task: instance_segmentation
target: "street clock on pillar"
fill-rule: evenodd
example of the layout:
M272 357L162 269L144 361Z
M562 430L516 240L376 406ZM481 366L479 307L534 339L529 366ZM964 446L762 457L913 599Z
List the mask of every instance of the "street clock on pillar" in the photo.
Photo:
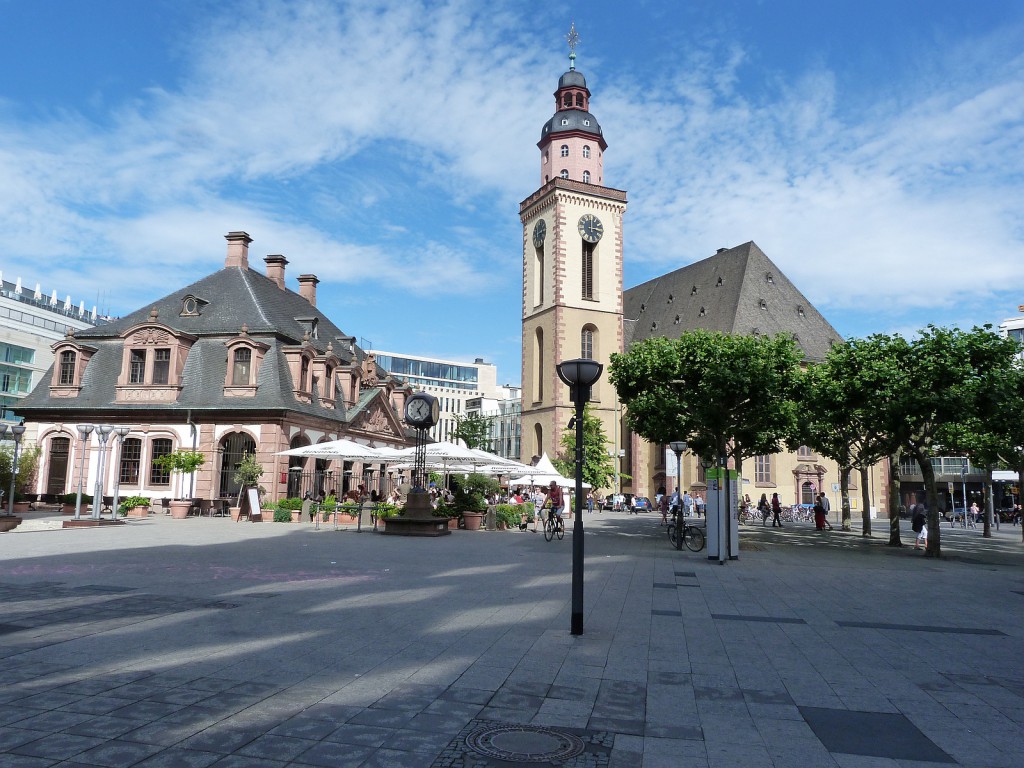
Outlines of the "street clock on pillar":
M410 396L405 405L405 420L409 425L418 430L428 430L437 424L439 417L439 404L437 398L430 394L421 392Z

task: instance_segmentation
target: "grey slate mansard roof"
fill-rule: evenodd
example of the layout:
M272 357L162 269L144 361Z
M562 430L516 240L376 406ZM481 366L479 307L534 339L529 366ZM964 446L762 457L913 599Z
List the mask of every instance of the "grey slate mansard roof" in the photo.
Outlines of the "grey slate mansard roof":
M317 337L308 341L318 353L323 353L331 342L334 354L345 364L362 362L366 354L323 313L295 291L280 289L275 281L251 269L228 266L108 324L75 332L75 342L97 349L84 372L81 391L76 398L50 398L51 368L30 395L17 404L18 412L31 416L33 411L74 411L103 409L160 411L199 410L291 410L339 421L347 421L370 401L363 398L348 412L323 407L316 402L306 404L295 400L289 371L281 347L302 344L308 326L301 321L317 320ZM182 373L182 388L176 403L114 403L116 382L122 367L123 341L119 335L149 320L153 309L157 311L156 322L198 337L188 353ZM269 345L258 375L256 396L250 398L224 397L224 386L227 370L226 342L237 337L244 323L251 339ZM183 302L190 295L204 302L198 315L182 316ZM377 374L380 381L396 380L378 366Z
M542 127L541 142L551 135L572 131L578 131L592 134L598 138L603 137L603 132L599 123L591 113L578 109L567 109L556 112ZM567 122L563 126L563 119ZM589 120L589 124L584 123Z
M735 248L721 250L713 256L626 290L624 294L624 337L627 350L635 341L653 337L677 338L685 331L697 329L713 330L733 334L750 334L773 335L781 332L793 335L808 361L815 362L823 360L832 345L843 341L839 334L754 242L748 242Z

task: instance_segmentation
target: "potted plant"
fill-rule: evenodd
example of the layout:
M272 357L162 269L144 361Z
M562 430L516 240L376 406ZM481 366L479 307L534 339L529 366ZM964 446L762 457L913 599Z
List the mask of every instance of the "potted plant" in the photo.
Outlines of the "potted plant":
M239 493L236 505L230 509L232 520L236 521L240 518L241 506L241 500L247 489L258 486L258 482L264 473L264 468L254 454L246 454L238 465L233 476L233 480L239 487Z
M273 522L298 522L303 504L303 500L299 498L286 498L278 501L276 507L273 517Z
M118 512L120 516L124 517L128 516L145 518L149 515L150 498L139 496L131 496L122 500L118 507Z
M497 491L500 487L496 479L477 473L472 473L463 478L454 476L450 479L453 487L453 499L450 506L462 515L466 530L479 530L485 512L487 508L486 496Z
M339 522L349 524L358 522L360 511L360 505L354 502L349 501L343 503L337 507L339 518Z
M172 473L176 473L183 476L194 472L205 463L205 455L198 451L180 449L171 453L161 456L154 460L154 465ZM170 502L171 517L175 519L183 519L187 517L192 504L191 500L175 499Z
M62 514L67 515L73 515L76 509L77 493L68 493L59 496L62 506ZM92 503L92 496L88 494L83 493L81 499L82 509L84 510L88 505Z
M335 514L338 507L336 496L332 494L330 494L325 497L323 501L319 506L319 511L322 515L321 519L325 522L329 522L331 515ZM311 517L315 513L311 512Z

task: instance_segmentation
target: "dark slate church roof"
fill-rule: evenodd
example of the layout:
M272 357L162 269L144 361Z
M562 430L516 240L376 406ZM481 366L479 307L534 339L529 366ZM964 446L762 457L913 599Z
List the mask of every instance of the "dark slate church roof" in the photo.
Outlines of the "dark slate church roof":
M108 324L76 332L74 340L96 350L84 371L81 390L75 398L52 398L50 394L52 367L29 396L18 402L16 410L27 415L41 411L118 410L175 411L186 409L211 411L288 410L348 422L370 403L363 397L348 411L321 406L315 396L312 403L298 402L293 393L290 372L280 348L302 344L309 328L316 325L316 334L307 341L319 353L324 353L329 343L342 364L361 364L366 354L320 310L295 291L280 289L275 281L249 268L226 267ZM123 333L149 321L156 309L156 322L197 337L185 360L178 399L170 403L115 403L116 383L122 368ZM244 324L251 339L269 346L259 370L255 397L228 397L223 390L227 372L227 342L237 337ZM198 298L201 309L199 315L182 315L185 298ZM382 382L393 378L379 366L376 374Z
M685 330L704 329L734 334L791 334L809 361L822 361L832 345L843 340L839 334L754 242L749 242L733 248L721 250L713 256L626 290L624 294L624 336L627 350L633 342L652 337L678 338Z

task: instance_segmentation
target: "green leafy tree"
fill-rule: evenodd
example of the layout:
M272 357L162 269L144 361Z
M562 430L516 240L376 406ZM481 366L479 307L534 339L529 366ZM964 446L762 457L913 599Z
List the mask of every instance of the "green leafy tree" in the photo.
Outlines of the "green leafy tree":
M42 450L40 446L34 445L23 445L19 450L17 472L15 480L15 494L19 495L27 492L34 485ZM14 451L13 446L9 445L0 446L0 489L5 499L9 492Z
M608 455L608 442L600 418L592 414L588 404L584 406L583 421L583 464L582 479L595 489L611 487L615 476L615 459ZM562 434L560 445L563 451L552 462L558 471L567 478L575 478L575 428L567 429Z
M743 336L704 330L687 331L679 339L651 338L634 344L626 354L612 354L610 379L626 409L627 421L632 430L652 443L665 444L682 438L698 456L730 456L741 473L743 457L781 452L784 440L796 433L796 397L801 353L789 336Z
M849 481L851 471L856 470L861 474L862 509L862 536L871 536L870 490L867 480L868 469L896 449L894 437L884 429L885 420L878 417L877 409L885 407L903 385L900 358L907 350L907 342L901 338L878 335L863 339L850 339L847 343L834 346L822 364L809 367L803 375L800 390L800 442L812 447L821 454L836 461L840 469L843 531L852 529ZM891 512L890 536L895 535L899 544L898 506L894 517Z
M462 440L469 449L486 448L490 440L490 421L475 412L470 414L456 416L456 427L452 435L457 439Z
M910 345L902 396L893 402L889 412L891 433L900 437L908 454L917 462L923 477L928 508L928 542L925 554L930 557L941 557L938 496L934 470L931 461L940 447L946 452L953 432L974 419L988 419L1003 391L1005 371L1014 363L1015 343L992 332L991 326L977 327L967 332L956 328L946 329L930 325Z
M991 470L997 465L1017 472L1019 488L1024 481L1024 419L1020 418L1024 410L1024 365L1020 359L1011 357L1006 366L999 369L996 375L991 377L985 390L980 394L976 413L968 418L943 425L940 436L943 444L952 450L965 454L975 465L987 467L986 500L983 537L992 537L991 527L994 505L992 494ZM1006 352L1012 354L1020 352L1020 347L1010 340ZM1022 541L1024 541L1024 526L1022 526Z

